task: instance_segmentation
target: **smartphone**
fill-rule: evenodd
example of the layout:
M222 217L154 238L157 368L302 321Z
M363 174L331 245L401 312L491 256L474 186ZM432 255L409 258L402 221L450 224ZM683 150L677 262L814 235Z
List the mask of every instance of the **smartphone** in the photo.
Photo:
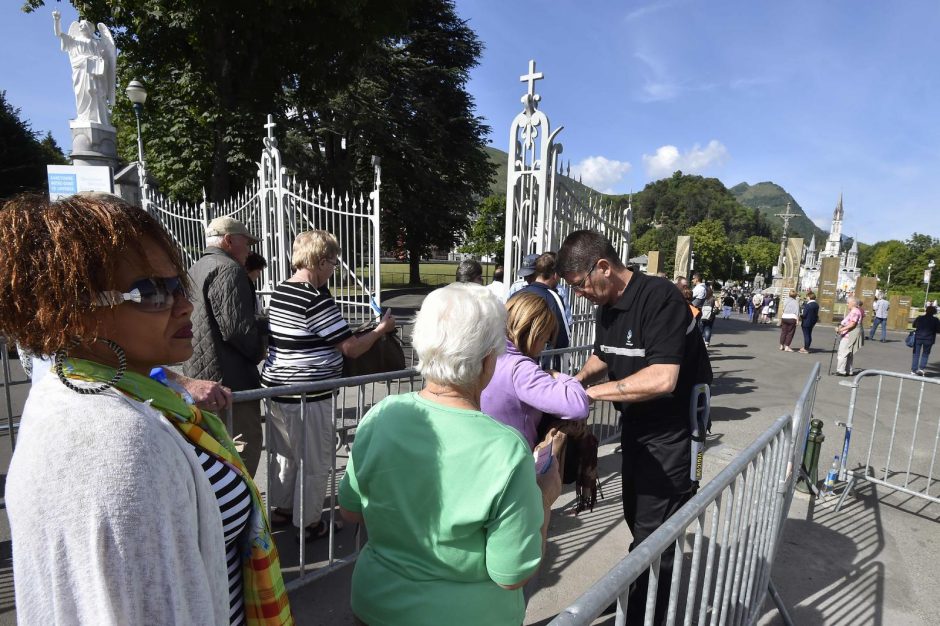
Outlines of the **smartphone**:
M535 465L536 473L541 475L547 472L551 465L551 461L552 457L551 453L552 449L551 445L547 445L533 452L533 456L535 461Z

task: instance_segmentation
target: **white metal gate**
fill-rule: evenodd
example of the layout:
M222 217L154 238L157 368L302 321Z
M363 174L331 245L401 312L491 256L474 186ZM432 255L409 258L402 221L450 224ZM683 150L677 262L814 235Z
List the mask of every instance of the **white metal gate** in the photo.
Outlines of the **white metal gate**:
M199 206L170 200L146 184L146 175L141 176L143 207L161 222L179 247L185 264L191 265L200 257L206 241L205 228L214 217L230 216L242 222L261 239L258 252L269 262L261 277L261 293L270 293L276 285L291 275L290 255L294 238L301 232L314 229L326 230L336 236L342 249L340 256L340 270L331 279L330 288L345 318L351 322L363 321L377 314L381 304L380 249L380 197L381 167L375 159L373 188L367 196L362 193L327 191L287 175L282 165L272 118L268 116L257 178L238 194L217 205L204 200Z
M507 274L512 274L520 265L524 255L558 249L566 236L575 230L588 229L603 233L611 242L625 264L628 260L632 219L632 209L620 210L597 194L574 191L576 186L570 177L570 166L564 172L559 157L564 147L555 140L563 127L551 130L549 119L538 107L541 97L535 93L535 81L542 79L544 74L535 72L535 61L529 61L529 73L520 77L520 82L528 82L528 92L522 97L523 109L511 124L507 176L505 242L503 265ZM573 319L571 345L593 343L593 306L585 299L571 297Z

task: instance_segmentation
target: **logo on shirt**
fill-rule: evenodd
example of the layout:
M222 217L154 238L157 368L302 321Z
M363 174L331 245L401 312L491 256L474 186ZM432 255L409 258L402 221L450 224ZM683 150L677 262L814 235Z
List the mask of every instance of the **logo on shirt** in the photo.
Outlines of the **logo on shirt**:
M633 346L632 337L632 330L628 330L628 332L626 336L626 340L625 345L628 346Z

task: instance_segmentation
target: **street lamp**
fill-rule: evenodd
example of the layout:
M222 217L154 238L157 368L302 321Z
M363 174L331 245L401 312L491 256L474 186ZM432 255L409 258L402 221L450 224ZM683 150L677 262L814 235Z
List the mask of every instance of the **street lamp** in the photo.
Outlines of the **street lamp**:
M130 82L125 90L128 99L132 102L137 124L138 156L139 163L143 166L143 147L140 120L140 115L143 110L143 106L147 98L147 92L143 85L135 79Z
M892 269L892 264L888 264L888 275L885 290L886 294L890 286L891 273Z
M924 307L926 308L927 304L927 300L929 293L929 289L931 277L932 270L935 266L935 262L932 258L928 264L927 268L924 273L924 281L926 284L925 296L925 300Z

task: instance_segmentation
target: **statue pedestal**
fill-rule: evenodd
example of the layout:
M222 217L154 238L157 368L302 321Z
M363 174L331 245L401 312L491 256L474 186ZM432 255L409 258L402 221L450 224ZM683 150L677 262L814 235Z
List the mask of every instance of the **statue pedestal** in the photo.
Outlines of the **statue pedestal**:
M71 158L73 165L98 166L106 166L116 170L118 163L118 159L116 147L116 130L112 125L80 120L70 120L69 124L73 138Z

